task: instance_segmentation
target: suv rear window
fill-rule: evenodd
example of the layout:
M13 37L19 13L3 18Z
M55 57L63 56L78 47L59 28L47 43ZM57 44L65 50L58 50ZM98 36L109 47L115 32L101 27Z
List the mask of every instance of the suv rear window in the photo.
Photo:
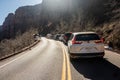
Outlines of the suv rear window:
M76 35L76 41L83 41L96 40L100 40L99 36L96 34L78 34L80 35Z

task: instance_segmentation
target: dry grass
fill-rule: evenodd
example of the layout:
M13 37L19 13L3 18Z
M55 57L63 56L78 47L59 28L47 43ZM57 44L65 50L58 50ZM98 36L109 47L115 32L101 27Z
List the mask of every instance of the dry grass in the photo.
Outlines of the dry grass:
M118 21L104 25L103 29L100 31L103 31L103 34L106 39L106 41L109 41L113 43L113 47L116 49L119 49L120 51L120 22Z
M18 36L14 39L4 40L0 42L0 57L4 57L3 56L11 54L16 52L28 46L34 42L33 34L38 32L37 31L36 29L30 29L30 30L21 35Z

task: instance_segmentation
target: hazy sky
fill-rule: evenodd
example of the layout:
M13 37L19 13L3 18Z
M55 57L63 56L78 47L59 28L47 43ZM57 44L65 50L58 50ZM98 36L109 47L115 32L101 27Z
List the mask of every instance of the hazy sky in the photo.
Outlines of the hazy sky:
M38 4L42 2L42 0L0 0L0 25L2 25L3 21L4 21L8 14L9 13L14 13L17 8L21 6L32 5Z

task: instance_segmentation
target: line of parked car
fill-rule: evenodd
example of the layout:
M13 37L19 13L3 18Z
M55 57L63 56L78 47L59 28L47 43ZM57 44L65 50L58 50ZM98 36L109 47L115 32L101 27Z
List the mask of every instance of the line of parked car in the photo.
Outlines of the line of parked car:
M56 34L54 37L55 40L57 40L61 41L68 46L68 51L70 55L71 60L72 59L77 58L91 58L96 57L103 58L105 54L104 51L104 39L99 37L99 35L97 33L93 32L68 32L64 34Z
M54 37L55 41L56 40L62 41L66 46L67 44L69 39L72 33L73 32L67 32L69 33L60 34L56 34Z

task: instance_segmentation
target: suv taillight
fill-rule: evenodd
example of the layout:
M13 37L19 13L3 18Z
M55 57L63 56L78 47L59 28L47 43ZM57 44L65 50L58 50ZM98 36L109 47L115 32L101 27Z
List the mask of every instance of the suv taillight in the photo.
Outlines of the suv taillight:
M76 41L76 39L75 37L72 41L72 44L81 44L83 42L79 41Z

